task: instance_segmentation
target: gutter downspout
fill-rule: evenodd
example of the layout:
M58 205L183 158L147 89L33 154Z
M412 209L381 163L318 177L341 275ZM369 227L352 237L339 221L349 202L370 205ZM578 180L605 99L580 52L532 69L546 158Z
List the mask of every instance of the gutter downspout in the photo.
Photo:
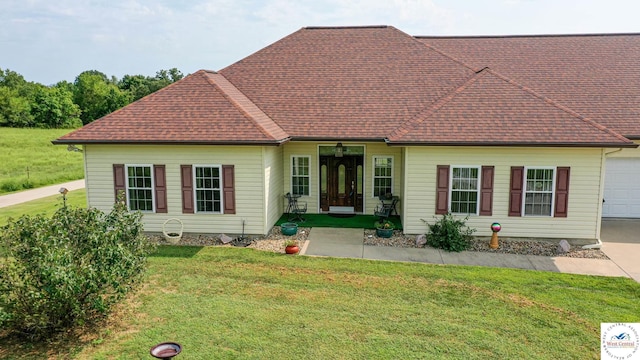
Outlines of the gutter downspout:
M597 233L598 235L596 244L591 244L582 246L582 249L601 249L602 243L600 237L602 217L602 206L599 207L598 213L598 217L600 220L597 226ZM601 189L599 193L604 194L605 160L609 155L615 153L619 152L623 150L622 148L617 148L619 149L608 152L603 152L601 163L601 167L603 170L601 173ZM604 202L604 198L602 198L601 202Z

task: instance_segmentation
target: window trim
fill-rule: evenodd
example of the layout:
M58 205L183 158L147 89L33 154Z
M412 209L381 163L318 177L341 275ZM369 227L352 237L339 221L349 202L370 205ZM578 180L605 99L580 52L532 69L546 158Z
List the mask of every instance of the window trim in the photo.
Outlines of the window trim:
M522 194L521 217L555 217L555 211L556 189L557 166L525 166L523 174ZM525 210L526 208L526 197L527 193L534 193L532 192L528 192L527 190L528 170L553 170L552 175L552 188L551 192L550 215L544 215L526 214Z
M395 159L393 155L372 155L372 193L371 198L378 198L379 195L375 195L376 188L375 187L375 182L376 178L388 178L386 177L379 177L375 175L376 167L376 160L380 158L391 158L391 176L389 177L391 180L391 186L390 184L391 191L393 194L394 184L394 169ZM364 165L363 167L363 173L364 171Z
M311 178L312 166L311 155L291 155L290 168L290 175L289 179L290 183L290 193L294 195L293 186L294 182L293 180L294 176L299 177L306 177L308 180L308 184L309 184L307 189L308 193L304 194L297 194L303 196L311 196L312 183ZM308 175L294 175L294 158L306 158L308 161Z
M449 173L448 196L448 209L451 214L458 215L472 215L479 216L481 201L482 174L482 165L455 165L451 164L453 165L449 165ZM476 169L478 174L476 186L476 207L475 212L463 213L452 212L452 205L453 181L454 183L453 172L454 168Z
M147 167L150 169L151 187L152 210L132 210L135 211L139 211L143 213L156 213L155 185L154 166L153 164L124 164L125 169L125 187L126 203L128 211L132 211L130 205L130 197L129 192L130 188L129 183L129 174L128 169L131 167ZM144 187L139 189L145 189Z
M192 189L193 197L194 213L209 214L224 214L224 176L222 166L221 164L192 164L191 166L193 190ZM205 189L197 187L197 181L196 168L218 168L219 172L220 187L216 190L220 193L220 211L210 211L198 210L198 205L197 194L198 190L215 190L217 189Z

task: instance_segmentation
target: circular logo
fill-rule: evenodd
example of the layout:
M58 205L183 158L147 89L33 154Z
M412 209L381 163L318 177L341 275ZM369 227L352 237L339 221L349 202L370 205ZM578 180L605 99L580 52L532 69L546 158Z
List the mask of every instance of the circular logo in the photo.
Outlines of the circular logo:
M630 359L640 359L640 352L638 352L640 344L640 339L638 331L640 328L640 323L601 323L601 359L613 359L617 360Z

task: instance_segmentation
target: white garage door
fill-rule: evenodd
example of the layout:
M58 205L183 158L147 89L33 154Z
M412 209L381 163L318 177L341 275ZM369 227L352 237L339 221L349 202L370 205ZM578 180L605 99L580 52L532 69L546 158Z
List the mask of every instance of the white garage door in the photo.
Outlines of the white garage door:
M632 158L610 158L606 160L606 168L604 190L603 217L640 218L640 159Z

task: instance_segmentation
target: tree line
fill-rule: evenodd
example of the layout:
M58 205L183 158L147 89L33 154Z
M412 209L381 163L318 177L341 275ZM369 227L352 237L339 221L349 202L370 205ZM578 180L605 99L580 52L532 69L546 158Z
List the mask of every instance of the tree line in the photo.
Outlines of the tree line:
M114 76L110 78L102 72L94 70L85 71L78 75L73 83L62 81L50 86L46 86L39 83L25 81L24 77L16 72L8 69L4 70L0 68L0 127L76 128L91 122L183 78L183 74L176 68L157 71L155 76L133 75L124 75L121 80Z

